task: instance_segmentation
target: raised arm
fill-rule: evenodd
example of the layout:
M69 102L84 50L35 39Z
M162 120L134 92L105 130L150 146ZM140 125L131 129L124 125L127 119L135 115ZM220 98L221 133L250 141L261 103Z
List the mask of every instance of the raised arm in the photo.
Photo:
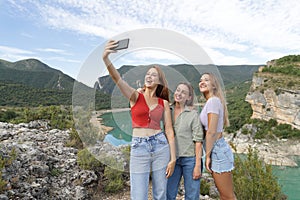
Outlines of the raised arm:
M109 58L109 54L111 53L115 53L117 51L113 50L112 49L112 48L117 46L117 41L116 41L110 40L105 47L102 58L112 79L119 88L123 95L127 98L132 102L135 102L138 96L138 92L133 88L126 83L121 77L119 73L116 69L112 63Z

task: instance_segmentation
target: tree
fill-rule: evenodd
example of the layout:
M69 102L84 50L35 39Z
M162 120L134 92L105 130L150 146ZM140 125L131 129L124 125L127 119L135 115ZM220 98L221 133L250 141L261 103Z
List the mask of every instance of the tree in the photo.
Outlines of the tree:
M235 169L233 172L234 186L237 199L258 200L264 199L273 200L281 200L288 198L281 192L281 188L278 182L276 177L272 174L272 166L265 163L258 157L258 152L256 149L252 149L249 145L248 150L247 158L243 158L240 154L235 156Z

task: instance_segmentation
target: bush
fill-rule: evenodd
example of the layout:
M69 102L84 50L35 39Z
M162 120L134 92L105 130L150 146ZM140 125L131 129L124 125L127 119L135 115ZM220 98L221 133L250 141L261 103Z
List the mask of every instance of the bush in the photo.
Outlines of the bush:
M0 154L0 193L1 193L6 190L7 182L7 181L2 179L2 170L7 166L12 164L13 160L15 160L16 156L16 152L15 149L12 149L10 153L4 157L5 156Z
M201 184L200 187L200 194L204 196L205 195L209 195L210 190L210 186L211 186L208 181L202 178L200 184Z
M95 171L100 177L101 180L100 183L103 187L105 192L110 193L115 193L119 191L124 188L124 181L125 183L126 176L122 171L115 169L112 168L107 165L106 165L107 160L110 159L110 164L112 163L111 162L115 162L115 158L111 157L111 158L106 157L105 161L101 159L102 162L94 157L89 151L88 149L84 149L78 152L78 164L82 169ZM104 177L101 176L103 173Z
M104 165L90 153L88 149L83 149L78 152L78 158L77 160L78 164L82 169L89 170L100 171L98 170L104 167Z
M281 200L286 199L286 196L281 192L281 188L277 181L277 178L273 174L271 165L265 164L262 160L258 158L258 153L256 149L254 150L249 146L247 157L244 159L237 155L235 157L235 170L233 171L233 175L235 192L237 199L258 200L264 199L273 200Z
M2 111L0 109L0 121L3 122L8 122L12 119L16 118L17 117L17 113L12 110Z
M276 137L275 136L279 138L300 138L300 130L294 128L293 129L291 125L287 124L278 124L276 120L272 119L271 119L268 121L261 120L259 119L252 119L250 123L257 127L257 131L254 138L259 139L265 138L269 139L273 139Z
M107 166L106 165L104 175L106 179L105 182L104 191L110 193L115 193L119 191L124 188L124 182L125 182L123 178L122 172L118 170L111 168Z

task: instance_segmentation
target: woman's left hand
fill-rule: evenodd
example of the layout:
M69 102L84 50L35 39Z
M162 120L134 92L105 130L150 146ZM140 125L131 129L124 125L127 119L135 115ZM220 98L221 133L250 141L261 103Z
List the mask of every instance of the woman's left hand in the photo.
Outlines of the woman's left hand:
M167 166L166 173L166 178L168 178L173 174L176 162L176 160L174 161L170 161Z

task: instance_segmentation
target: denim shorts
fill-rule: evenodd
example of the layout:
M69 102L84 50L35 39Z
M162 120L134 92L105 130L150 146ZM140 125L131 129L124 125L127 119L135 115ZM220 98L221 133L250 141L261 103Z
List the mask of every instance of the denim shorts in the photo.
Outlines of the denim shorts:
M214 146L211 153L211 170L217 173L228 172L232 171L234 168L234 156L232 151L229 145L225 140L223 136L222 138L218 139L214 144Z

